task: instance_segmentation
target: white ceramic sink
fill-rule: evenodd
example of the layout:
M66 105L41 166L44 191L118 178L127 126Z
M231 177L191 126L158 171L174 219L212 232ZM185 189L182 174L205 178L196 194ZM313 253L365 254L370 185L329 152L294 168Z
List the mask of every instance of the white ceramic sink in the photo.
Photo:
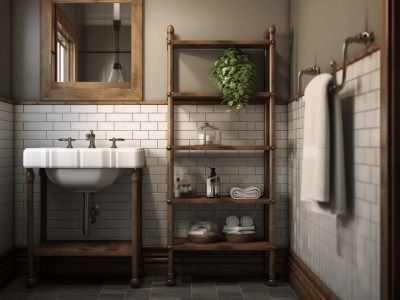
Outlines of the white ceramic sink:
M53 184L79 192L94 192L113 184L118 177L122 175L124 169L141 168L144 164L144 148L122 147L120 148L41 148L28 148L24 150L23 157L23 164L25 168L44 168L49 179Z

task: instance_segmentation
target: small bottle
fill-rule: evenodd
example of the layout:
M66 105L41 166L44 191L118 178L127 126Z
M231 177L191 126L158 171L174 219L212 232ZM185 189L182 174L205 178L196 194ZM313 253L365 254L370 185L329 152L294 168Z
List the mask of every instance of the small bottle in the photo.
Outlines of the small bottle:
M180 185L181 195L184 195L189 196L191 193L192 189L190 183L186 178L187 177L186 174L183 174L182 180L180 181Z
M177 178L177 180L174 186L174 197L176 198L180 198L181 196L180 178Z
M220 196L220 179L216 174L215 168L211 168L210 166L211 172L211 173L209 177L207 179L207 197L210 198L219 198Z

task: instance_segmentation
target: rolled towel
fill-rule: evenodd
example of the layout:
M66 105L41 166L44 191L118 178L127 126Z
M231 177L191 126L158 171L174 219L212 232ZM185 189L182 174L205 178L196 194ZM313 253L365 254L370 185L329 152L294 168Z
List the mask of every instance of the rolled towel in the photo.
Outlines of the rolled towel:
M238 187L232 187L230 190L230 196L235 199L257 199L261 197L261 193L260 189L254 186L249 186L249 187L242 189Z
M228 226L224 226L223 228L223 232L235 232L244 231L255 230L255 227L253 226L248 227L238 226L232 226L234 227Z
M233 215L226 217L226 224L231 227L238 226L240 223L240 221L238 217L234 215Z
M203 236L209 231L206 229L199 229L197 230L192 230L188 232L188 236L189 235Z
M249 216L243 216L240 220L240 222L241 226L246 227L248 227L253 226L254 222L253 224L253 219Z

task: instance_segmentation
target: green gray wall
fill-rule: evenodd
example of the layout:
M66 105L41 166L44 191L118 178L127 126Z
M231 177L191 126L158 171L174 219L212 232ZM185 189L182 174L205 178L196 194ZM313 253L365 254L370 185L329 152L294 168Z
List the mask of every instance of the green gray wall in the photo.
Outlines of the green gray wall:
M347 37L352 36L364 31L373 31L377 40L379 40L380 34L380 0L342 0L328 1L306 0L295 0L290 3L291 6L290 13L291 18L290 22L292 46L291 53L292 57L291 66L291 94L294 95L297 88L297 73L301 70L315 65L319 65L322 72L328 70L330 61L335 60L341 63L342 57L342 46L344 41ZM350 55L360 51L364 46L352 45L349 52ZM305 75L303 83L304 88L309 80L309 79Z
M10 70L11 44L10 36L11 14L11 7L10 0L0 0L0 42L0 97L10 98Z
M238 0L167 0L144 0L144 100L161 100L166 99L166 29L169 24L174 25L178 37L184 39L262 39L264 31L269 25L273 24L277 27L278 93L278 98L287 99L289 95L289 0L280 1L268 0L252 0L248 1ZM12 26L14 59L13 57L12 90L12 98L20 100L40 100L40 0L12 0L13 20ZM183 91L214 90L213 86L209 83L208 76L212 62L220 53L211 51L200 55L187 51L181 53L179 69L180 73L179 88Z

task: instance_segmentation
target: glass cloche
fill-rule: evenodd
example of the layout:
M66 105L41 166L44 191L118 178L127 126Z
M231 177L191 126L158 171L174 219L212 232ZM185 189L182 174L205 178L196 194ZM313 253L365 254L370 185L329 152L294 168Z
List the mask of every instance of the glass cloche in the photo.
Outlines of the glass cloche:
M220 135L221 137L220 130L216 127L211 125L207 122L202 126L197 129L197 145L220 145Z

